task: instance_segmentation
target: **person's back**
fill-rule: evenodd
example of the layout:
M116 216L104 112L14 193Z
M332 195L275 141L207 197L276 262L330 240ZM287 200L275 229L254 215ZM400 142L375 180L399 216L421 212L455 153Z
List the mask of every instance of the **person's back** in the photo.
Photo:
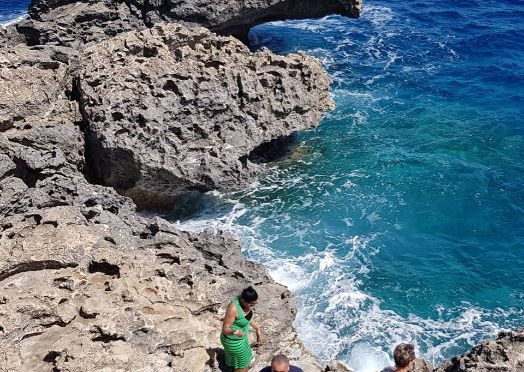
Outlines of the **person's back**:
M395 368L391 367L387 367L385 368L380 372L394 372L396 371Z

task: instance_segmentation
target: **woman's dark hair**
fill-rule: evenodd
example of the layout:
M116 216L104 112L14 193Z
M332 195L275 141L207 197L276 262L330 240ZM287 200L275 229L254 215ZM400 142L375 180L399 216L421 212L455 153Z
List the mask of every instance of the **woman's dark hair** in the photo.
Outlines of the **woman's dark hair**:
M251 285L243 290L240 296L241 299L247 302L253 302L257 300L258 299L258 295L254 288Z

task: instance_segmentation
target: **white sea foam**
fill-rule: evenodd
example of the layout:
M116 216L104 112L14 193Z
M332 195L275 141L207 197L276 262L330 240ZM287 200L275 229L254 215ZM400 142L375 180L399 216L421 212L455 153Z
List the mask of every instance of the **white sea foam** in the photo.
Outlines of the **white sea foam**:
M458 58L458 54L453 48L449 47L447 43L442 41L438 41L437 44L439 47L440 48L448 52L450 56L450 59L454 60Z
M377 27L381 27L385 24L389 22L394 18L394 14L392 8L382 6L366 5L363 9L361 18L370 21L373 25Z
M296 291L302 288L307 287L310 281L311 276L307 275L301 266L296 263L284 259L280 260L273 259L271 263L272 269L269 271L272 278L279 283L287 283L288 288L292 291Z
M334 253L331 251L327 251L322 255L324 256L319 259L319 271L323 271L332 266L335 264L335 260Z
M386 366L393 364L388 354L369 343L361 343L353 346L348 359L348 363L355 371L364 372L374 372L382 370Z
M13 15L13 18L9 17L5 17L8 18L12 18L7 20L6 21L0 22L0 27L5 28L6 28L11 25L15 24L29 17L28 14L22 14L22 15L15 16L17 15Z
M253 217L248 226L237 222L247 213L247 206L228 196L216 192L214 196L231 204L229 212L219 215L211 213L199 215L198 219L176 223L178 227L185 230L196 231L207 228L228 230L241 237L244 243L244 249L249 256L264 263L274 280L289 287L297 296L299 304L295 325L306 346L322 359L326 361L336 358L345 362L356 371L377 371L392 363L390 356L392 347L401 342L415 343L417 352L435 364L442 361L449 354L475 344L483 337L494 337L501 329L497 324L508 317L524 316L524 309L494 310L480 309L466 303L456 308L450 309L440 306L436 308L437 319L426 318L411 314L403 316L389 309L384 309L380 300L361 289L372 264L372 259L380 250L375 244L378 235L347 237L340 246L313 247L303 255L293 256L270 249L272 241L278 238L279 226L273 235L262 235L261 230L271 217ZM244 192L254 197L263 190L273 189L276 185L270 182L263 185L253 184ZM283 227L288 230L291 222L285 215L279 215ZM306 227L295 230L296 237L302 237L309 232ZM358 171L352 175L357 178L363 176ZM278 208L280 202L276 201L272 207ZM297 179L289 180L290 184L296 183Z
M359 125L365 124L367 122L368 116L365 112L361 110L357 110L356 112L348 116L353 119L354 124Z
M333 272L332 286L327 287L322 297L327 299L329 305L324 309L315 308L316 313L311 313L308 308L302 308L298 315L297 326L300 333L306 335L305 344L326 360L335 357L341 358L356 370L379 370L388 364L386 358L376 358L378 350L382 350L403 341L416 343L418 349L425 348L424 356L435 363L442 360L444 355L458 347L463 348L465 344L472 346L479 340L479 336L493 337L500 329L494 321L484 320L495 316L492 311L477 309L466 303L462 308L446 310L447 314L457 314L448 319L443 318L435 320L416 316L412 314L405 318L390 310L381 309L381 301L359 290L358 279L354 285L351 273L344 274ZM312 324L306 324L302 330L302 319L313 319L326 324L336 324L338 350L351 350L350 356L328 354L323 348L323 344L317 344L315 340L309 340L307 330ZM510 315L507 311L501 311L497 318ZM373 346L369 345L369 340L373 340ZM377 359L381 361L382 365L377 365ZM344 280L345 275L348 279Z
M274 27L280 27L288 29L293 29L309 31L315 33L320 33L326 30L331 30L340 28L344 22L344 18L336 16L327 16L319 19L295 20L291 21L275 21L268 24Z

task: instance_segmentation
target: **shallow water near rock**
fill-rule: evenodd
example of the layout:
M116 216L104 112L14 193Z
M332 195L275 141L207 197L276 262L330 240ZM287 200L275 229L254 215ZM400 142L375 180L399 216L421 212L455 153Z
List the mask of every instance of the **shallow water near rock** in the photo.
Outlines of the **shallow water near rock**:
M524 122L524 14L522 1L466 1L408 2L396 1L365 1L361 19L353 20L333 16L318 20L279 22L260 26L251 31L254 50L264 46L283 55L300 49L319 58L333 79L332 92L337 105L316 130L298 134L300 143L289 160L281 162L244 191L226 194L193 195L177 212L178 226L189 230L209 227L230 229L242 238L247 256L266 265L274 278L290 287L300 301L296 326L306 345L325 361L337 357L358 371L373 371L391 363L390 350L400 341L415 342L418 353L435 363L464 351L482 339L495 336L499 330L524 326ZM27 4L2 1L0 9L0 24L21 16Z

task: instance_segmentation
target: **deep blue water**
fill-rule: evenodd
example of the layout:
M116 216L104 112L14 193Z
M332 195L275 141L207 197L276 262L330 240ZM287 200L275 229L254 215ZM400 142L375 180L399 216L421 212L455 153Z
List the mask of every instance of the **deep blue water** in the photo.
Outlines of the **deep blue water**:
M178 223L185 229L226 228L241 236L247 255L266 264L274 278L292 288L300 303L296 326L307 346L324 360L339 358L358 371L376 371L391 362L390 352L399 341L415 342L418 353L436 363L470 348L482 339L495 336L498 331L524 325L524 1L492 0L445 1L365 0L362 18L354 20L333 16L318 20L279 22L256 27L251 34L255 50L264 46L281 55L301 50L317 57L332 77L332 94L338 108L328 114L316 129L299 134L300 144L290 159L268 168L263 178L243 191L226 194L213 193L191 201L192 218ZM0 2L0 17L19 13L6 8L5 1ZM18 1L12 1L18 10L23 8Z
M0 0L0 26L8 24L19 19L27 13L27 8L30 1L28 0Z

